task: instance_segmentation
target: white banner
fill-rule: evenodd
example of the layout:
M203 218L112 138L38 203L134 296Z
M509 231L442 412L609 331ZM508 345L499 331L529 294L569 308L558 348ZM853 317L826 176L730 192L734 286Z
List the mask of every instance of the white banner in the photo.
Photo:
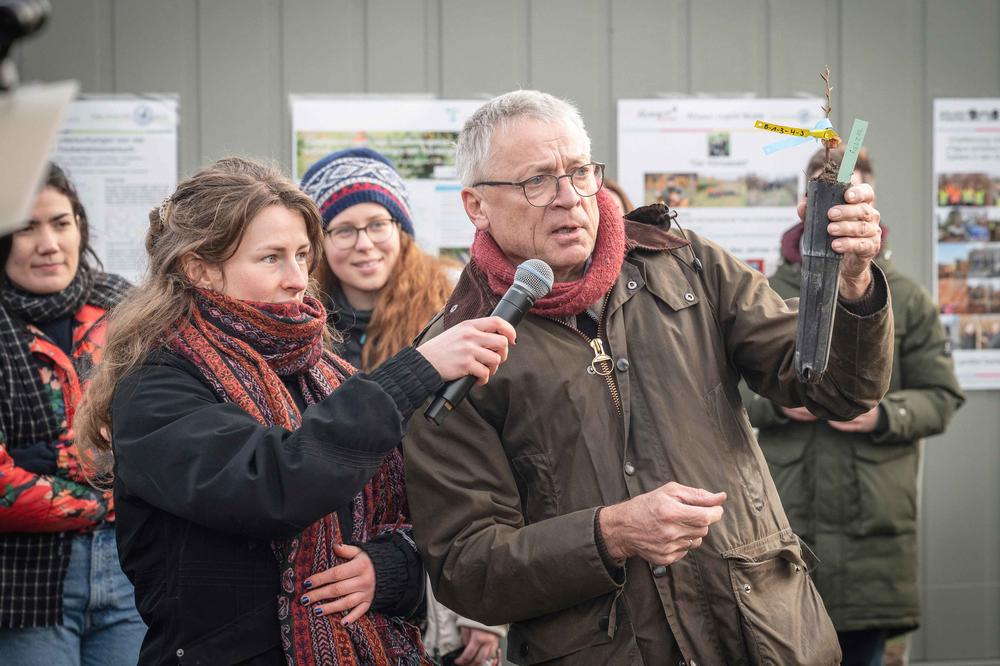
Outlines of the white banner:
M618 100L618 180L637 207L662 200L678 211L680 224L710 238L768 276L775 270L780 254L780 236L798 221L794 208L805 181L804 169L810 157L820 146L815 140L765 156L763 147L787 137L754 128L755 120L810 129L823 117L820 99L654 99Z
M178 102L176 96L112 96L86 98L71 102L52 159L64 169L76 187L86 211L91 231L91 244L107 271L137 282L146 267L144 241L148 226L149 212L171 194L176 187L178 170Z
M1000 389L1000 99L938 99L934 100L933 205L934 258L937 296L943 324L952 343L957 375L963 389Z
M366 146L383 154L390 159L402 176L409 193L417 241L426 252L452 255L464 262L475 230L464 211L459 194L461 187L454 171L454 144L465 121L484 102L473 100L442 100L411 98L363 98L290 96L291 108L294 176L298 181L312 164L331 152L353 147Z

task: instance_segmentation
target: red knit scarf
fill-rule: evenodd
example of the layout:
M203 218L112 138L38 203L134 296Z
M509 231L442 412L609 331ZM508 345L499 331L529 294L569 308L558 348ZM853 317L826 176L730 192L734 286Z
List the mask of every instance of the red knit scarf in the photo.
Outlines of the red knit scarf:
M195 365L220 399L236 404L264 425L277 425L292 431L301 425L301 414L281 377L296 376L307 404L315 404L337 389L344 379L337 367L353 374L352 366L322 347L326 313L320 301L307 296L302 303L257 303L234 299L212 291L196 289L196 306L190 320L178 322L166 346ZM371 611L346 628L340 622L340 615L318 616L298 601L304 579L344 562L333 553L334 544L344 543L336 514L328 514L291 539L271 543L280 568L280 592L277 605L281 639L288 664L338 666L426 664L418 629L413 626ZM403 482L402 456L397 449L385 457L377 473L352 502L353 530L348 541L365 542L382 533L403 527L407 508Z
M549 294L535 302L531 312L544 316L560 318L579 314L598 301L609 292L620 273L625 253L625 241L624 222L615 203L605 191L601 190L596 194L599 212L599 223L596 240L589 267L581 278L573 281L556 283ZM477 231L471 250L472 260L487 277L490 289L498 296L502 296L513 282L516 268L505 255L492 236L483 231Z

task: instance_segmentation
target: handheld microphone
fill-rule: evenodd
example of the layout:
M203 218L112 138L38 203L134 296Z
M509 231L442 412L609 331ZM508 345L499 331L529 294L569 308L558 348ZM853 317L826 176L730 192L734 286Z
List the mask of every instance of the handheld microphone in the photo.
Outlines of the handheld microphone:
M534 304L536 300L545 296L552 289L554 278L552 270L543 260L531 259L520 264L516 270L513 283L501 299L491 314L504 320L516 327ZM465 397L476 381L476 376L469 375L449 382L437 395L426 410L424 414L427 419L440 426L449 414Z

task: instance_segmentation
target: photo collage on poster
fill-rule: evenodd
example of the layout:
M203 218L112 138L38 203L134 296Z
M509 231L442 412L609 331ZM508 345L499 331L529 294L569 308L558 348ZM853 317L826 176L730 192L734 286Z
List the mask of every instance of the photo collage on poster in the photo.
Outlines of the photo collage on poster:
M934 203L934 236L937 298L943 324L955 354L956 370L964 388L986 388L1000 386L1000 100L961 100L939 99L935 101Z
M661 202L678 210L680 225L711 238L752 267L769 275L778 267L781 235L798 221L794 208L804 184L804 168L818 144L812 141L767 155L763 149L782 137L754 128L754 122L763 119L799 127L812 127L821 117L819 99L639 99L618 101L618 180L637 206Z

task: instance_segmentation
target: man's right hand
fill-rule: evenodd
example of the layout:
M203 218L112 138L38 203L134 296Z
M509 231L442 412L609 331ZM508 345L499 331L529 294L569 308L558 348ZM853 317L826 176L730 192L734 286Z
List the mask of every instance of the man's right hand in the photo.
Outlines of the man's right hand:
M601 510L599 517L601 533L609 554L618 561L637 556L655 565L669 565L684 557L690 550L700 546L711 525L719 521L724 513L722 505L727 498L724 492L715 493L670 482L654 490L616 505L608 506Z

